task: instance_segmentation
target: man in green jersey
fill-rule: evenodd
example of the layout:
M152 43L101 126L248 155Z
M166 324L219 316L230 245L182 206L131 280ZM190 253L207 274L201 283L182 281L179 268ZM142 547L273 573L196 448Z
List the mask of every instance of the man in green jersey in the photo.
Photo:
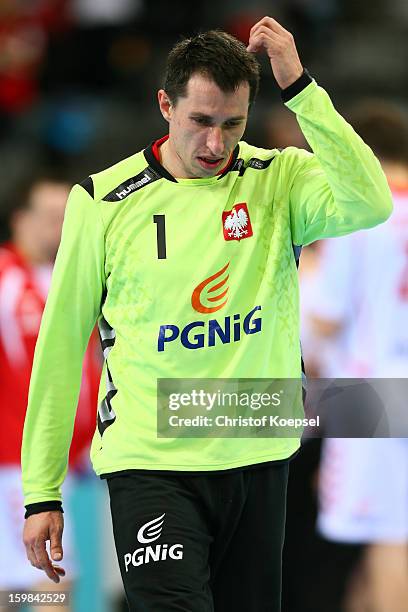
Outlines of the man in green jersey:
M252 27L248 48L223 32L208 32L181 42L170 52L164 88L157 93L160 109L169 126L169 136L74 187L68 202L61 244L35 355L22 451L26 517L24 540L30 561L57 582L63 571L52 563L62 558L61 536L63 525L60 489L65 474L83 355L92 327L98 321L105 360L91 457L96 473L108 481L116 548L129 606L131 610L259 611L280 609L281 556L283 540L288 459L299 449L299 437L158 437L157 432L157 379L301 378L296 257L300 247L323 237L338 236L381 223L391 214L391 194L377 158L333 107L328 95L301 65L292 35L273 19L266 16ZM265 50L286 106L293 111L314 154L291 147L282 151L259 149L240 140L258 87L259 69L253 54ZM50 539L50 559L44 543Z

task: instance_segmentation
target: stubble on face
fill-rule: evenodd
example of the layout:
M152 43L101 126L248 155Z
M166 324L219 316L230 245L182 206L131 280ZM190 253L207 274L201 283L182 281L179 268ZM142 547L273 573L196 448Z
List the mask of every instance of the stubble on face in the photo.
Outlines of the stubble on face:
M163 164L170 173L177 178L202 178L215 176L227 163L235 147L243 135L247 122L249 98L249 85L244 81L234 92L223 92L214 81L200 74L196 74L191 77L187 85L186 96L178 98L176 105L169 108L169 140L164 143L160 150Z

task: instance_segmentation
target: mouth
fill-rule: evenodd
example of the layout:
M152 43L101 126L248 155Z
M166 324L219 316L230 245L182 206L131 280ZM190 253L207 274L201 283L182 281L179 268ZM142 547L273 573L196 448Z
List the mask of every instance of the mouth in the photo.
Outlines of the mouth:
M200 157L197 157L198 161L203 168L208 169L214 169L218 167L224 160L224 158L215 158L199 156Z

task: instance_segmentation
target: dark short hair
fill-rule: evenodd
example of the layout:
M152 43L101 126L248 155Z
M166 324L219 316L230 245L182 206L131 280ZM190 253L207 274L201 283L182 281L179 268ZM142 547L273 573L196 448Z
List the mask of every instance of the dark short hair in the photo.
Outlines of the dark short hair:
M408 115L400 107L393 103L382 100L372 99L366 99L355 104L348 114L348 119L356 131L380 159L391 162L400 162L408 164Z
M223 92L234 92L243 82L248 82L250 90L249 103L253 104L258 90L260 69L259 64L254 55L248 52L244 44L226 32L215 30L211 30L183 40L179 42L173 47L168 56L165 78L163 86L173 105L177 104L178 98L186 95L186 87L192 75L197 73L208 77L214 81Z

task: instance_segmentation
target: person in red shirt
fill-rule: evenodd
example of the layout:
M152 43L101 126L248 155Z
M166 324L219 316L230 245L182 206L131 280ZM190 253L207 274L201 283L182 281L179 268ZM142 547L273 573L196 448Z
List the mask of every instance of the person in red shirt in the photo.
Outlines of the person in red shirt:
M0 386L2 393L0 439L0 530L3 540L0 549L0 589L41 588L41 577L36 569L27 564L25 551L21 541L21 536L24 520L21 510L23 506L20 475L20 453L22 436L34 350L51 278L53 265L59 244L65 207L70 188L68 183L59 179L37 177L31 179L16 198L9 215L10 240L0 245ZM98 387L101 363L97 337L93 335L85 358L82 385L70 456L71 472L82 468L88 447L95 428ZM75 573L73 562L66 567L71 576ZM68 538L64 532L64 539L69 548ZM65 580L64 589L68 588Z

